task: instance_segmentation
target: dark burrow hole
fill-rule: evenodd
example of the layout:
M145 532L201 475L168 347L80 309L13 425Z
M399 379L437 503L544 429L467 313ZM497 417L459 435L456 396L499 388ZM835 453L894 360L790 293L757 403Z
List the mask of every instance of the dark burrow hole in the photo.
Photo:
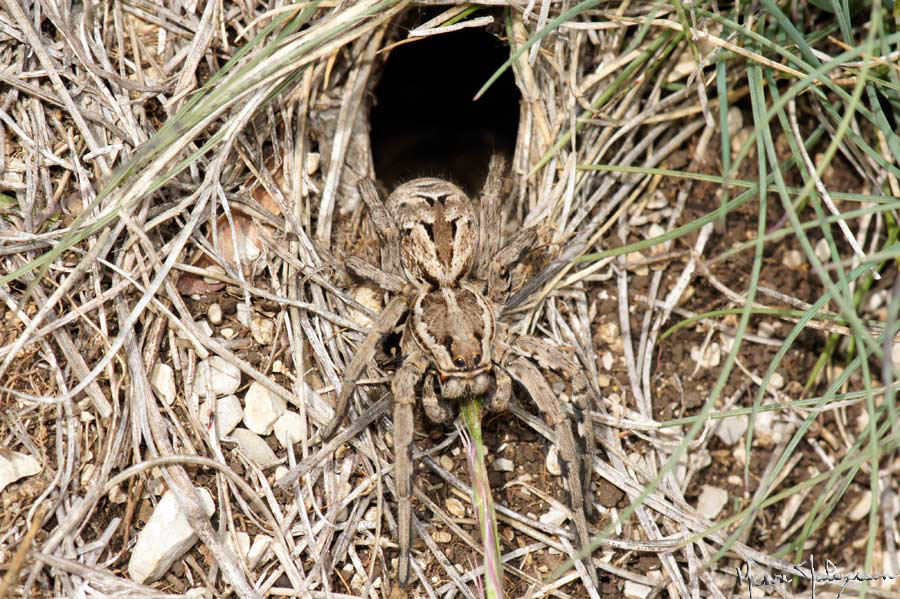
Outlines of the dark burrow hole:
M376 100L371 113L371 137L376 176L389 189L404 181L421 176L441 177L459 183L467 193L474 195L482 187L490 155L496 151L511 157L515 146L519 115L519 95L511 69L507 70L477 102L471 101L476 92L509 56L509 48L491 32L476 28L428 37L392 49L375 90ZM410 25L424 22L431 16L424 10ZM399 38L405 38L405 28Z

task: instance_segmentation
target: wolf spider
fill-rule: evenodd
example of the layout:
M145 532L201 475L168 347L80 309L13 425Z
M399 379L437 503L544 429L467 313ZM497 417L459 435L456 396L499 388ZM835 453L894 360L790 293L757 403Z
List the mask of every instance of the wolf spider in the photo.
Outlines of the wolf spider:
M396 496L398 503L399 550L398 582L405 586L410 576L409 551L413 541L411 491L414 407L419 390L427 417L435 423L447 423L456 415L456 402L467 396L481 396L488 411L504 411L511 395L513 378L527 391L556 433L579 544L583 547L589 543L590 477L594 440L589 416L582 419L584 446L579 450L567 412L537 365L559 372L574 400L589 405L587 384L577 365L562 350L529 335L513 339L499 320L509 280L509 267L536 243L537 237L532 229L520 231L501 249L500 193L504 161L497 155L491 159L488 176L481 194L479 212L460 188L442 179L424 178L401 184L383 204L370 180L359 185L381 244L381 272L357 259L347 260L352 269L396 294L382 312L345 371L333 419L324 427L321 437L328 440L346 416L355 384L375 355L381 341L393 332L403 316L407 315L399 344L403 361L392 381Z

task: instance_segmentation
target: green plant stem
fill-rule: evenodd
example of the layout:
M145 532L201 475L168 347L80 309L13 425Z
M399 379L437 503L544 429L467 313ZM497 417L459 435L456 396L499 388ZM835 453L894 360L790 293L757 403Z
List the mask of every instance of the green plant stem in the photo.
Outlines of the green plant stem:
M482 406L479 398L469 398L462 403L461 412L469 438L465 443L473 492L473 503L479 524L484 553L484 596L488 599L502 599L504 595L502 585L502 563L495 511L485 461L485 454L481 428Z

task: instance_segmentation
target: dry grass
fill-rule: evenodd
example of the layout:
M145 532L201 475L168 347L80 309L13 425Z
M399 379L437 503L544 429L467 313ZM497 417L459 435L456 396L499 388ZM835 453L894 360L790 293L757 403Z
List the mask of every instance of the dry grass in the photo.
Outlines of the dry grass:
M619 596L626 581L652 589L647 596L689 597L747 595L733 568L746 562L770 572L789 572L799 549L811 538L829 549L852 546L857 554L825 555L843 570L897 573L896 412L890 351L898 308L893 261L897 254L898 139L876 94L897 111L896 37L875 12L840 21L842 38L770 41L787 30L773 3L740 21L680 4L502 0L419 2L447 10L409 32L396 26L415 9L399 1L307 2L274 8L253 3L116 2L90 5L3 0L0 32L0 448L32 455L44 469L0 492L0 595L62 597L238 596L387 597L395 558L389 406L384 377L360 387L355 418L325 445L315 435L329 419L339 378L378 307L361 303L343 263L352 254L373 261L377 250L356 188L360 179L375 176L368 134L369 94L393 45L466 27L487 27L507 41L521 101L520 127L509 180L508 227L540 226L553 259L510 301L511 326L573 349L593 388L593 418L603 452L594 459L598 494L617 488L625 499L601 507L595 562L607 581L595 589L583 570L549 571L576 552L572 531L498 502L508 593L542 597ZM450 432L421 457L417 509L434 523L419 520L415 595L475 598L481 551L473 520L446 513L447 498L472 497ZM261 469L200 422L199 403L216 398L196 384L198 365L215 355L241 369L241 397L254 380L287 403L303 420L297 444L277 451L286 470ZM195 485L209 489L217 505L215 517L192 516L200 542L164 579L145 586L130 581L126 568L135 537L165 487L179 488L187 505L197 501ZM795 239L817 287L811 299L759 283L765 255L782 252ZM724 414L762 417L774 410L781 427L778 436L724 450L714 433ZM692 506L723 454L733 477L727 511L712 521ZM688 322L702 353L721 346L722 363L669 362L667 327ZM511 476L504 495L549 509L562 482L532 473ZM817 328L833 334L804 347L804 355L823 356L819 377L778 367L796 338ZM235 548L238 532L272 537L272 550L251 566ZM168 406L149 382L158 363L174 368L178 397ZM834 510L869 490L873 497L866 527ZM185 293L205 291L226 308L225 325L206 328L205 300ZM521 403L511 412L550 445L556 435ZM737 104L754 124L729 131L726 113ZM786 325L772 337L748 330L750 318ZM747 362L748 354L781 349L766 366ZM784 202L782 222L772 227L772 197ZM811 228L826 242L829 258L803 233ZM889 586L871 583L870 595L899 597ZM700 287L715 290L716 300L690 302ZM748 219L745 238L728 238L728 229ZM838 539L829 523L863 532ZM836 154L849 174L827 172ZM862 586L853 581L842 596L857 596ZM450 543L434 541L435 531L451 533ZM675 395L681 409L659 407Z

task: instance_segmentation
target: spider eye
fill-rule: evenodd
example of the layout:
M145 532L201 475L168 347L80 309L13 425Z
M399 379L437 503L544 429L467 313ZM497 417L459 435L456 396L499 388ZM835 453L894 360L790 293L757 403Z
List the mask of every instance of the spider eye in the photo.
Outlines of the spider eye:
M475 354L474 358L474 362L475 364L479 364L481 362L482 356L481 354Z
M458 357L454 358L454 365L459 368L463 368L465 366L465 362L462 357Z

